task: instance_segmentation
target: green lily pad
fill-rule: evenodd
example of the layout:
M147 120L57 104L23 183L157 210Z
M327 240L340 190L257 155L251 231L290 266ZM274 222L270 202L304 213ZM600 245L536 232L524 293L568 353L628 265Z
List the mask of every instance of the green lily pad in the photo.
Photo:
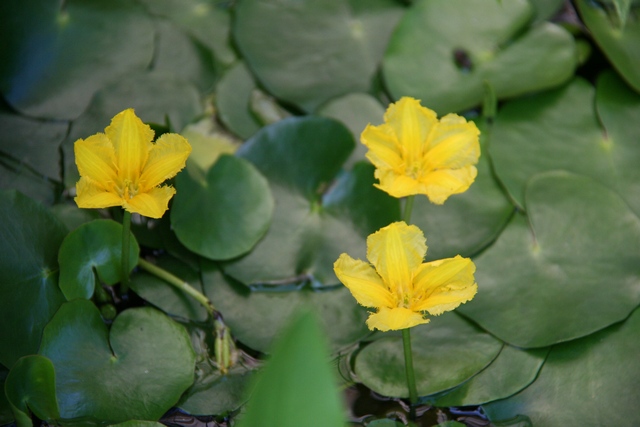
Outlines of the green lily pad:
M253 165L244 159L229 155L222 155L201 180L188 173L179 174L176 179L176 193L171 212L171 224L180 242L193 252L211 259L224 260L237 257L249 251L266 233L272 218L274 201L271 195L267 181Z
M364 259L366 251L366 236L399 218L399 201L374 187L373 166L362 163L356 165L353 170L339 174L340 168L353 149L354 143L349 131L336 121L325 118L308 116L308 117L286 119L264 128L242 146L237 154L253 163L269 181L275 204L273 221L268 232L247 256L223 264L225 273L246 284L289 284L309 280L316 286L338 284L332 265L342 252Z
M30 198L46 205L52 205L59 198L62 191L61 186L57 183L44 176L27 165L19 162L9 157L5 157L0 152L0 190L16 190Z
M188 123L203 112L198 90L191 84L174 76L161 73L146 72L125 77L111 85L105 87L97 93L85 113L72 123L71 131L62 145L64 162L64 182L66 187L73 187L79 178L74 156L73 145L78 138L86 138L98 132L103 132L115 115L127 108L135 108L137 115L146 123L154 123L163 124L168 120L171 125L172 132L178 132Z
M551 23L543 23L527 29L533 10L526 0L513 0L501 2L494 0L423 0L417 2L407 12L393 34L383 60L384 78L393 97L412 96L421 100L441 115L467 109L480 104L484 94L483 83L488 80L499 98L511 97L556 86L568 80L576 67L576 51L574 39L566 30Z
M223 415L236 410L246 403L250 380L252 380L252 373L247 368L240 366L236 366L230 370L227 374L222 375L219 370L211 370L206 377L196 377L196 381L192 387L185 392L181 401L177 406L181 409L193 415Z
M43 0L31 0L27 3L19 2L2 2L0 13L3 18L0 37L4 41L0 55L0 90L9 104L24 114L37 117L60 119L72 119L78 117L86 108L95 92L106 84L121 78L125 74L145 69L152 60L154 30L150 19L140 5L123 0L94 0L90 2L71 0L62 3Z
M134 419L157 420L176 403L181 395L193 382L195 358L189 337L184 328L160 312L150 307L134 308L123 311L115 320L109 331L103 322L98 310L90 301L78 299L64 304L44 330L40 353L53 361L56 373L56 387L61 418L71 420L82 418L113 423Z
M6 425L14 422L15 420L10 404L5 393L4 392L0 392L0 425ZM0 391L4 391L5 383L6 378L9 372L7 369L0 365Z
M261 124L257 117L250 110L250 106L252 94L257 88L255 80L246 66L245 62L240 61L227 70L218 83L216 90L216 106L218 107L220 120L233 132L241 138L246 139L256 133L260 129Z
M313 312L306 311L292 319L289 325L273 348L272 355L265 367L258 375L254 390L247 406L247 410L239 420L238 427L249 427L261 425L269 425L285 427L316 426L345 426L343 403L328 359L329 353L324 333Z
M161 423L153 421L130 420L128 421L127 421L115 424L111 424L110 427L164 427L165 425Z
M151 13L170 19L184 31L213 52L216 59L225 65L232 64L237 57L231 44L230 29L231 23L230 8L227 2L206 0L140 0Z
M526 348L541 347L578 338L593 333L625 318L640 302L640 274L636 266L640 263L640 221L620 196L589 178L560 171L541 174L531 179L526 192L526 203L528 218L516 215L496 242L475 261L477 267L476 278L479 290L474 300L460 307L459 311L496 336L513 345Z
M9 368L22 356L36 353L40 344L42 330L65 299L58 286L58 269L57 252L68 230L41 205L15 191L1 191L0 196L0 254L0 310L3 314L3 320L0 324L0 363Z
M584 80L577 78L567 86L537 95L512 101L503 106L496 118L492 133L492 142L489 150L497 175L514 201L520 208L524 208L524 192L527 181L536 173L560 169L590 176L605 182L611 173L611 165L608 159L607 147L593 110L594 99L594 89Z
M536 381L520 393L510 398L483 406L492 421L508 419L520 414L526 414L535 426L556 427L572 426L597 427L606 425L617 426L634 426L640 424L640 413L628 409L634 408L640 398L638 386L640 382L640 367L637 356L640 352L640 310L636 309L626 321L584 338L553 347Z
M334 97L357 91L363 92L368 90L383 54L390 34L404 10L398 3L390 0L308 0L303 2L292 0L270 0L258 2L240 2L236 5L233 32L234 38L247 63L267 90L280 99L298 106L307 111L312 111L322 103Z
M356 142L356 148L345 163L345 167L351 167L356 161L367 161L365 155L368 149L364 144L359 143L361 134L365 128L369 123L375 124L382 123L385 110L378 100L368 94L360 93L352 93L332 100L323 105L318 111L318 115L332 118L341 122L350 130Z
M20 359L15 363L6 379L4 390L12 408L18 427L32 427L31 412L40 419L51 423L60 417L56 398L54 366L50 360L42 356L30 355Z
M477 165L478 175L475 181L467 191L462 194L455 195L448 199L444 205L433 205L425 196L417 196L414 203L412 222L418 226L425 234L428 246L427 259L432 260L453 257L458 254L469 257L476 254L495 240L507 223L513 212L513 207L504 194L502 189L493 176L486 147L491 142L486 140L488 129L481 123L477 123L482 132L481 137L482 154Z
M190 82L204 92L211 90L216 78L215 66L211 52L190 37L168 20L157 18L155 22L157 44L153 64L153 69L171 74Z
M535 12L535 22L542 22L547 20L551 18L562 9L563 3L564 5L564 0L529 0Z
M130 287L142 298L170 315L201 322L205 321L208 316L207 309L191 297L158 277L141 269L131 277ZM156 260L157 265L178 277L196 289L202 292L202 286L198 272L191 268L186 264L168 255L163 255Z
M81 225L100 218L100 214L98 210L94 209L84 209L80 208L72 201L68 201L66 202L56 204L50 207L50 211L65 225L67 229L73 231Z
M263 352L268 351L278 333L290 322L295 311L305 304L316 308L334 350L340 350L364 338L370 333L365 324L367 314L366 310L355 302L345 287L341 286L335 289L319 291L309 289L282 291L253 291L222 274L216 265L210 262L204 262L202 269L202 274L205 293L224 317L225 322L230 328L234 337L251 348Z
M455 387L468 380L490 364L500 353L503 343L489 335L454 313L446 313L441 316L432 318L429 324L417 326L411 329L412 352L418 395L422 396L429 395ZM355 360L355 372L358 380L375 392L387 396L404 398L409 397L406 380L402 338L398 336L391 336L376 340L357 353Z
M77 298L90 299L93 295L96 283L96 273L98 279L108 285L112 285L121 281L122 277L122 225L112 220L96 220L82 225L67 235L60 247L58 258L60 269L59 286L68 301ZM135 238L131 234L129 263L130 271L138 264L139 248Z
M47 122L30 119L16 114L0 111L0 128L4 130L0 142L0 151L46 177L59 182L61 179L59 146L65 137L68 130L68 124L59 122Z
M497 358L486 368L468 381L453 390L431 400L432 405L443 407L460 406L474 406L509 397L523 389L534 381L548 354L549 348L529 350L522 350L506 345L502 350Z
M636 92L640 92L640 51L638 47L640 40L640 18L631 14L622 27L619 19L611 19L617 13L613 10L608 11L594 2L578 0L576 5L582 19L596 41L607 57L620 73L629 85L633 87Z

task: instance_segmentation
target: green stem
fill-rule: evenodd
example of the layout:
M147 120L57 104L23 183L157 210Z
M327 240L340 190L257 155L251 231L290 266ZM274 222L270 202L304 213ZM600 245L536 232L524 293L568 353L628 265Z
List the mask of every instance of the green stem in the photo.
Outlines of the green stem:
M410 333L410 327L402 330L403 343L406 375L410 398L410 418L415 421L415 407L418 397L414 372Z
M124 296L128 291L129 285L129 275L130 241L131 213L125 210L124 211L122 222L123 227L121 261L122 272L121 283L121 292Z
M214 307L210 300L203 294L187 283L176 276L161 268L141 258L140 257L138 265L143 269L148 272L165 281L176 288L196 299L199 303L203 305L209 314L212 315L215 311Z
M415 196L416 195L412 195L407 197L403 216L403 221L408 224L410 223L413 207Z

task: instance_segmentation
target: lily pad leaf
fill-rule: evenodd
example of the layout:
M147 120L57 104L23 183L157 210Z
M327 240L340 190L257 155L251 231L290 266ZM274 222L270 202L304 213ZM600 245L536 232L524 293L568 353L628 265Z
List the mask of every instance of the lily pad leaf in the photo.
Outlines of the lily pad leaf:
M621 29L621 21L622 15L618 16L619 12L612 7L608 10L603 7L603 2L598 3L582 0L577 0L576 6L585 24L588 28L596 41L607 57L629 85L633 87L636 92L640 92L640 53L637 47L640 42L640 19L637 13L630 15ZM613 0L614 3L628 3L627 9L631 3L627 0Z
M251 397L247 405L247 411L239 421L239 427L248 427L262 425L275 425L286 427L313 426L341 426L345 424L342 400L328 359L329 353L325 336L313 312L306 311L291 320L288 326L272 349L272 355L265 367L257 376L257 380Z
M91 299L95 289L96 279L95 275L97 272L98 279L108 285L112 285L119 282L122 278L122 225L112 220L96 220L82 225L67 235L60 248L58 259L60 267L59 286L68 301L77 298ZM138 264L139 247L132 233L130 239L130 250L129 265L131 271Z
M176 179L177 192L171 212L171 223L180 242L193 252L211 259L224 260L237 257L249 251L266 233L272 218L274 203L267 181L253 165L244 159L225 154L209 169L204 180L200 180L188 173L179 174Z
M125 74L145 69L152 60L154 31L151 20L140 5L123 0L97 0L90 2L70 0L63 3L44 0L31 0L28 7L18 2L2 2L0 16L12 18L3 20L0 37L3 41L3 48L0 52L0 89L8 103L24 114L37 117L57 119L72 119L78 117L86 108L95 92L106 84L112 82Z
M480 105L483 97L483 83L488 80L499 98L511 97L556 86L566 81L573 75L577 57L574 39L567 31L551 23L543 23L527 29L533 11L527 0L513 0L502 2L494 0L425 0L416 2L406 13L393 34L383 60L384 78L391 93L395 99L408 95L417 98L442 115Z
M9 368L21 357L37 353L43 329L63 302L64 297L58 286L58 249L68 231L54 216L38 203L15 191L1 191L0 196L0 241L0 310L3 314L3 320L0 324L0 363Z
M67 420L84 419L115 423L134 419L157 420L176 403L181 395L193 382L195 357L188 334L184 328L157 310L149 307L134 308L123 311L114 321L109 332L97 308L89 300L77 299L64 304L44 330L40 353L52 360L56 373L56 388L61 418Z
M417 390L420 396L429 395L455 387L468 380L490 364L500 353L503 343L454 313L446 313L441 316L432 318L430 324L420 325L411 329L413 358ZM402 338L398 336L388 336L374 341L357 353L355 361L355 372L358 379L372 390L385 396L409 398L409 392L407 387Z
M519 393L507 399L487 404L484 408L490 419L495 422L511 418L519 414L526 414L535 426L561 427L572 425L588 427L598 427L604 425L634 426L640 424L640 414L636 411L628 411L628 407L634 407L640 398L640 392L637 385L640 381L640 366L637 362L637 356L640 352L640 310L636 309L628 319L621 323L589 336L553 347L535 382ZM593 398L593 392L597 390L597 398Z
M52 362L45 357L37 355L30 355L20 359L15 363L6 379L4 390L12 408L18 427L29 427L33 425L31 418L31 412L42 420L52 423L60 417L56 398L55 381L55 371Z
M559 171L536 175L527 185L526 202L528 218L516 215L496 242L476 260L476 278L480 290L474 300L457 309L496 336L513 345L524 348L543 347L585 336L624 319L640 302L640 273L637 268L640 262L640 220L617 194L587 177Z
M445 393L430 400L433 405L441 407L462 406L474 406L509 397L523 389L534 381L548 354L550 348L523 350L507 345L502 350L499 355L489 366L465 383L449 392Z
M296 311L306 304L317 309L333 350L338 351L352 345L370 334L365 323L368 312L355 302L345 287L341 285L335 289L315 291L306 287L300 290L295 289L272 291L263 291L251 290L229 277L223 275L217 266L207 260L201 267L205 293L223 315L225 322L231 330L234 337L244 344L258 351L267 352L279 332L288 325Z
M267 90L277 97L310 112L329 99L355 91L365 92L369 89L392 30L404 11L398 3L390 0L321 0L291 1L270 0L241 2L236 5L233 32L234 38L247 63Z
M340 173L340 168L353 149L354 143L350 133L342 124L327 118L309 116L286 119L264 128L242 146L237 154L253 163L268 180L275 202L273 221L266 235L247 256L224 263L224 272L245 284L264 284L283 285L309 280L316 286L339 284L333 270L333 264L342 252L365 258L366 236L399 218L399 201L373 187L373 166L362 163L356 165L352 171Z

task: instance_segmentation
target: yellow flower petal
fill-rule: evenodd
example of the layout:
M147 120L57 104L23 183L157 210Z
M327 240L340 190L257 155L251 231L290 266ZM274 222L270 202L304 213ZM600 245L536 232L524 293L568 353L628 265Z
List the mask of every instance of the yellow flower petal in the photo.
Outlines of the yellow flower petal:
M406 329L421 324L428 323L430 319L425 319L421 314L403 307L391 308L382 308L376 313L371 314L367 320L367 326L372 330L377 329L383 331Z
M420 105L420 101L409 97L402 97L399 101L390 105L384 116L384 120L394 131L404 151L406 163L411 165L422 158L422 154L429 148L426 144L438 123L437 116L435 112Z
M105 130L106 135L111 141L115 147L116 159L120 179L132 182L136 181L139 177L143 168L147 161L154 134L153 130L142 122L135 114L133 109L127 109L118 114L112 119L111 123Z
M411 308L417 311L427 311L433 315L438 315L446 311L453 310L461 304L470 300L474 297L477 291L477 285L474 278L475 266L470 259L457 256L453 258L444 259L423 264L416 274L414 282L415 302Z
M431 202L435 204L443 204L450 195L462 193L467 190L474 181L477 175L477 170L474 165L455 170L448 169L434 172L426 176L420 183L422 186L422 193L426 194Z
M117 194L107 191L103 188L97 185L91 180L83 176L76 184L76 189L77 195L74 199L79 208L106 208L114 206L122 206L123 201Z
M422 232L418 227L401 222L395 222L381 229L367 238L367 257L392 293L398 293L400 300L408 294L413 275L413 271L420 266L427 250L426 241Z
M147 162L142 171L139 181L142 191L158 186L166 180L175 176L179 171L185 167L186 160L191 152L191 147L185 138L177 134L164 134L152 145Z
M392 295L382 281L380 277L370 265L363 261L354 259L343 253L334 264L334 271L339 280L348 288L353 296L359 304L368 307L381 307L385 306L390 307L394 306L394 300Z
M449 115L444 117L432 136L431 144L432 148L425 155L424 167L429 170L456 169L477 163L480 155L479 131L473 122L466 122L463 118L453 115ZM457 117L463 121L458 121Z
M74 151L76 163L81 176L90 178L99 187L106 190L112 187L117 179L117 174L115 152L113 145L104 133L99 133L89 137L85 140L81 139L77 140L74 144Z
M126 210L132 213L137 213L144 216L152 218L161 218L167 209L169 201L175 193L175 188L168 186L163 186L154 188L146 192L137 195L127 201L124 201L123 206Z
M403 167L403 160L397 138L390 127L387 125L375 126L367 125L361 136L361 141L369 150L365 156L378 168L383 168L398 169Z
M374 172L374 176L379 180L380 184L374 184L374 186L386 192L392 196L398 198L419 194L425 194L425 185L416 180L406 175L399 174L392 170L386 170L378 169Z

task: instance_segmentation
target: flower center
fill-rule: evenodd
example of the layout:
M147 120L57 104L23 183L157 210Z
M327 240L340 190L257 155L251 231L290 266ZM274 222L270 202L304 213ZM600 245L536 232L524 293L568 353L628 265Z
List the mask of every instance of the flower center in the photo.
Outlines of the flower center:
M139 189L137 183L132 181L128 179L125 179L122 184L122 185L117 187L117 191L120 197L124 198L124 199L128 200L134 197L138 194Z

